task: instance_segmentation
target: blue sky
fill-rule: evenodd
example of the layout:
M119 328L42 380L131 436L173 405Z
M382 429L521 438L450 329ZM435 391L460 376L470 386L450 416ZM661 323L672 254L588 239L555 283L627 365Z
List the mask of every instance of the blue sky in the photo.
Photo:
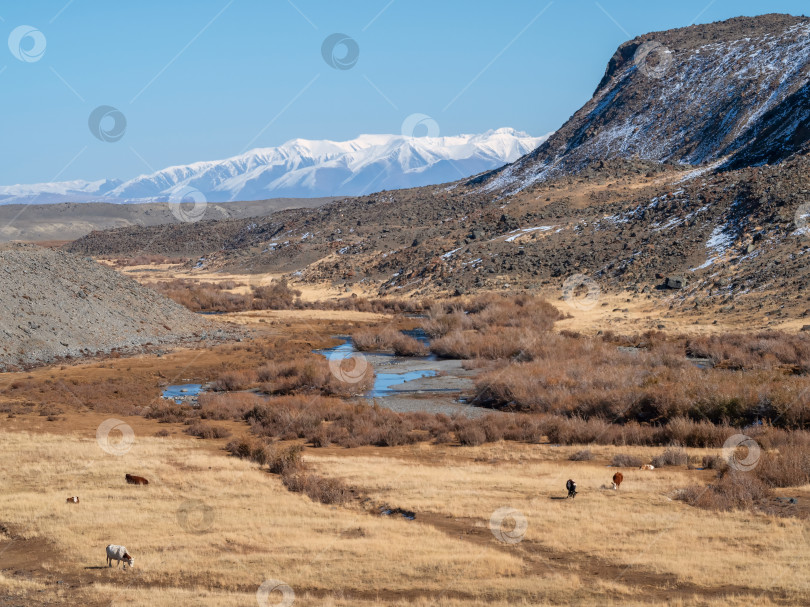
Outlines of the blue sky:
M7 43L0 47L0 132L6 150L0 168L0 185L108 177L127 178L171 165L228 157L254 147L275 146L293 138L345 140L362 133L399 133L404 119L417 111L435 118L442 134L471 133L508 125L538 136L557 128L590 97L617 45L645 32L768 12L808 13L808 3L799 1L685 0L675 3L609 0L466 2L451 0L320 0L194 0L118 2L87 0L0 1L0 30L5 41L24 24L40 31L45 51L36 58L35 38L22 38L22 56L37 61L20 61ZM94 109L103 105L114 107L126 118L126 129L116 142L94 138L87 121ZM341 32L355 41L360 55L349 69L332 68L321 55L324 39ZM347 47L337 46L335 56L341 59ZM110 129L114 118L108 117L101 127Z

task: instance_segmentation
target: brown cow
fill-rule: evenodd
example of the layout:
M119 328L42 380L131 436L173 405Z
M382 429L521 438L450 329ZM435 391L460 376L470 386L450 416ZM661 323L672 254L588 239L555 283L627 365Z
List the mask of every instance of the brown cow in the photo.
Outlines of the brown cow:
M613 476L613 489L615 490L619 489L620 486L623 480L623 476L621 472L616 472Z
M147 479L143 477L127 474L125 476L127 484L144 485L148 485L149 483Z
M67 504L68 503L79 503L79 497L77 496L73 496L66 499Z

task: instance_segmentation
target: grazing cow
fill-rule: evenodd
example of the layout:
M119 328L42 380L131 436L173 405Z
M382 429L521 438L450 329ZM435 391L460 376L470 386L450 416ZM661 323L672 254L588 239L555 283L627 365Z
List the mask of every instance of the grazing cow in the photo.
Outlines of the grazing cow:
M615 490L619 489L620 486L623 480L623 476L621 472L616 472L613 476L613 489Z
M128 563L132 568L134 565L134 558L128 554L127 550L124 546L116 545L109 545L106 547L107 563L110 568L113 560L117 561L116 568L123 561L123 567L125 570Z
M646 465L642 465L639 469L642 470L653 470L655 469L654 465L650 464L644 464Z
M126 474L125 476L127 484L144 485L148 485L149 483L147 479L143 477Z
M576 484L573 480L569 479L566 484L566 488L568 492L567 498L573 498L575 497L577 493L576 488Z
M79 497L77 496L73 496L66 499L67 504L68 503L79 503Z

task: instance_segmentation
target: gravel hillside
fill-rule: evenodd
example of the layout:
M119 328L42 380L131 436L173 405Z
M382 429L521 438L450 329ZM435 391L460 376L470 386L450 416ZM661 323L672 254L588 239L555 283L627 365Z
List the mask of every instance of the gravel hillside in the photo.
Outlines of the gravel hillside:
M134 348L151 344L168 343L194 337L205 337L214 327L207 321L173 302L106 267L70 254L29 245L12 244L0 247L0 371L48 362L63 357L76 357L118 349Z

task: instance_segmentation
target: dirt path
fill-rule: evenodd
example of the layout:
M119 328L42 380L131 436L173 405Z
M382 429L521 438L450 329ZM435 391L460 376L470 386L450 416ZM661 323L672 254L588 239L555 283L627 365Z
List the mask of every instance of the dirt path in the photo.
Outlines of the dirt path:
M591 583L611 581L628 585L641 592L647 601L657 604L666 604L676 599L690 600L696 597L717 599L726 596L751 596L755 605L764 595L776 603L789 604L789 599L785 594L748 587L732 585L706 587L678 579L675 575L657 573L632 565L624 565L581 552L573 551L564 552L556 551L533 540L524 539L515 545L498 542L488 527L488 522L480 519L450 517L444 513L417 513L416 520L423 524L429 525L446 534L482 548L496 549L522 558L533 574L541 576L557 573L570 573L574 568L586 587Z

